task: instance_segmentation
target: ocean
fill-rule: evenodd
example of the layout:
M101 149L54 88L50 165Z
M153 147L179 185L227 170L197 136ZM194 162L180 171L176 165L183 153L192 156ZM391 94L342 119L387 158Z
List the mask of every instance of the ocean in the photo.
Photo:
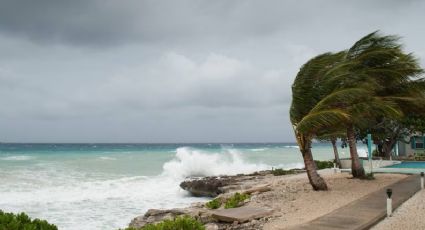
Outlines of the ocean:
M118 229L126 227L132 218L142 214L150 208L165 208L184 207L193 202L206 201L206 198L197 198L189 196L186 191L179 188L179 183L189 176L206 176L245 173L274 168L302 168L304 165L297 145L293 143L213 144L9 144L1 143L0 148L0 209L6 212L26 212L30 217L44 219L64 230ZM333 159L333 153L330 143L313 144L313 152L315 159L322 160ZM340 149L341 158L349 156L348 149Z

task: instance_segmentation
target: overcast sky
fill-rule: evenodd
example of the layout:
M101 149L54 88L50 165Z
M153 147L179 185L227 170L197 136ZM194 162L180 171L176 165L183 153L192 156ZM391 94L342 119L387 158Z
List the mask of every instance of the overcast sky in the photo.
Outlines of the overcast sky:
M15 142L293 142L294 138L288 115L291 98L291 85L300 66L310 58L322 52L344 50L366 34L379 29L386 34L402 35L406 51L414 52L424 67L425 53L425 1L394 0L380 1L299 1L261 1L195 0L191 1L91 0L0 0L0 141Z

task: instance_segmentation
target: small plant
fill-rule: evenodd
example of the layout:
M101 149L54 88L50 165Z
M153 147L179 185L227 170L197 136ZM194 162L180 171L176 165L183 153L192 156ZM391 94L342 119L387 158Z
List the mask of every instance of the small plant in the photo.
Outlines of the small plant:
M0 211L0 230L56 230L58 229L55 225L51 224L44 220L36 219L32 220L29 216L24 213L16 214L10 213L6 213L1 210Z
M284 169L279 168L277 169L272 170L272 174L275 176L285 175L294 174L296 173L296 171L292 169L288 170L284 170Z
M331 161L313 161L316 163L317 169L320 169L333 168L333 162Z
M375 178L373 173L366 173L365 177L362 179L369 180L374 180Z
M150 224L146 225L141 228L127 228L124 230L205 230L205 227L200 222L193 218L189 216L179 216L172 220L165 220L156 224Z
M210 209L216 209L220 207L222 203L220 199L218 198L216 198L206 203L205 206Z
M233 196L226 201L225 206L224 208L226 209L239 207L241 203L247 199L248 199L251 197L247 194L245 194L235 193Z

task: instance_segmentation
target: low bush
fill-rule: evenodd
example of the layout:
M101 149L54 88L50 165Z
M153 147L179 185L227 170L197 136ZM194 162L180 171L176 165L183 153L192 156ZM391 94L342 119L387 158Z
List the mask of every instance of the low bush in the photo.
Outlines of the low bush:
M244 194L236 193L226 201L224 208L226 209L239 207L243 201L250 198L251 197L247 194Z
M0 230L56 230L58 229L55 225L51 224L44 220L37 219L31 220L31 219L28 215L24 213L16 214L10 213L6 213L1 210L0 211Z
M370 180L374 180L375 178L373 173L366 173L365 177L361 179Z
M320 169L333 168L334 164L333 161L315 161L317 167L320 171Z
M220 207L221 207L222 202L221 201L221 200L217 198L212 200L208 202L207 202L205 206L210 209L216 209Z
M189 216L180 216L172 220L165 220L156 224L148 224L141 228L128 228L124 230L205 230L205 227L200 222Z
M284 169L279 168L277 169L272 170L272 174L275 176L286 175L291 174L295 174L296 172L296 171L292 169L288 170L284 170Z

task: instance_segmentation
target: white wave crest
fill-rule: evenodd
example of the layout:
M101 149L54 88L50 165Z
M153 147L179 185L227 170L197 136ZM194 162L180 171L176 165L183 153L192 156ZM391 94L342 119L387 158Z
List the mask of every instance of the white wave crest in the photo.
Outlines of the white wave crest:
M305 167L304 163L288 163L284 164L280 164L275 167L277 168L281 168L286 170L293 169L301 169Z
M259 152L267 150L267 148L257 148L255 149L250 149L250 151L257 152Z
M243 159L243 155L235 149L224 149L224 152L220 153L209 153L193 149L187 147L177 148L176 158L173 160L168 162L163 165L163 175L171 176L175 178L183 178L191 176L208 176L231 175L242 173L248 173L261 170L269 169L272 167L265 164L256 164L247 162Z
M104 160L118 160L116 158L104 156L103 157L99 157L99 159Z
M34 159L34 157L25 155L19 155L17 156L12 156L0 157L0 160L11 161L22 161Z
M282 147L287 148L294 148L299 149L299 146L295 145L287 145Z

